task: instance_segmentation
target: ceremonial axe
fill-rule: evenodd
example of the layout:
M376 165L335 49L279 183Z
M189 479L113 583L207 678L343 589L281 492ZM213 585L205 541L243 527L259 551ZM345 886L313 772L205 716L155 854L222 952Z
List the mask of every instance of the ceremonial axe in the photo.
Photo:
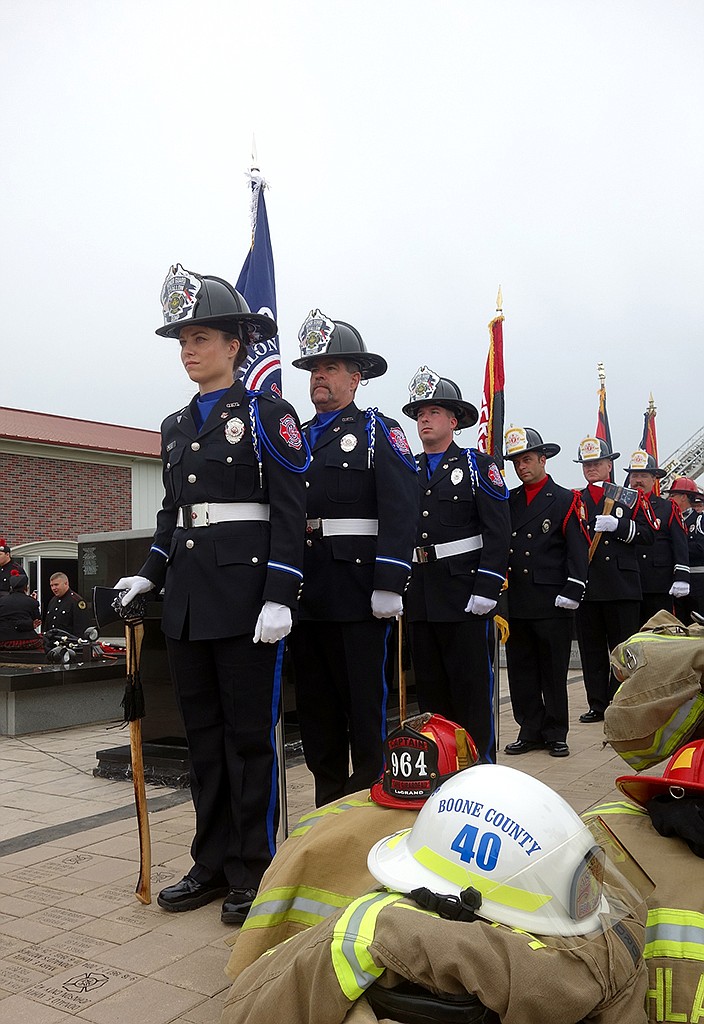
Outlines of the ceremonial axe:
M603 515L610 515L615 503L618 502L631 509L635 508L638 501L638 490L606 482L603 488L604 498ZM602 536L602 532L596 532L591 542L589 550L589 562L591 562L592 558Z
M125 723L129 723L132 773L140 846L140 872L135 891L138 900L144 904L151 904L151 844L145 784L141 729L141 719L145 713L144 699L139 672L140 657L144 630L143 621L146 605L146 598L140 594L126 605L122 605L122 596L127 592L97 586L93 590L93 608L97 624L101 631L109 624L116 622L124 623L126 642L126 664L127 680L122 703Z

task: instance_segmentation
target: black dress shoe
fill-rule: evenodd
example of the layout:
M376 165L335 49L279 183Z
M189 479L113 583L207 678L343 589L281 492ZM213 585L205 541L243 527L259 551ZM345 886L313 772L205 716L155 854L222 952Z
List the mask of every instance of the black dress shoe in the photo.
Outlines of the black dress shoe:
M550 755L554 757L565 757L569 756L570 752L568 745L562 741L547 741L545 745Z
M588 723L601 722L605 719L603 713L590 709L589 711L579 716L579 721L582 723Z
M243 889L241 888L230 889L222 906L221 917L221 921L226 924L240 924L245 920L251 908L252 903L256 896L256 890L252 888Z
M224 895L228 890L227 884L222 881L200 883L191 876L187 874L181 881L164 889L158 894L157 903L163 909L174 912L189 911L203 906Z
M538 749L543 749L544 745L543 741L529 741L519 739L509 744L504 749L504 753L511 755L517 755Z

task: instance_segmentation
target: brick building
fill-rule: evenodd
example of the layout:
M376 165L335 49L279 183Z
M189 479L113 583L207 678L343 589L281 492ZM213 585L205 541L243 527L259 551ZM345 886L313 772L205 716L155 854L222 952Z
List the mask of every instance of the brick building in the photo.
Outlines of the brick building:
M23 563L29 575L31 587L38 590L41 603L51 597L47 581L52 572L65 571L74 587L77 581L77 536L83 534L153 528L162 495L159 432L22 410L0 407L0 536L6 537L14 558Z

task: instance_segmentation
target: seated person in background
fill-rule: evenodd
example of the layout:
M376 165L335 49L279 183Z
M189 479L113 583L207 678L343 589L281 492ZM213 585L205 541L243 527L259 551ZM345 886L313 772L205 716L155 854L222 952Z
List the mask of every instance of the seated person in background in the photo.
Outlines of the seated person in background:
M15 646L43 649L43 644L36 632L36 627L41 624L40 607L37 601L25 592L28 581L25 573L15 572L9 576L9 591L0 593L0 647Z

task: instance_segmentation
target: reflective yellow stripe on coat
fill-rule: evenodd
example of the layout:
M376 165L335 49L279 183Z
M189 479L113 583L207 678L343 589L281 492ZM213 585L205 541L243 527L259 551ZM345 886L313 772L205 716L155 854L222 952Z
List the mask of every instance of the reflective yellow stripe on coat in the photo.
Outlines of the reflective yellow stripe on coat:
M385 968L376 965L368 949L373 941L377 918L381 910L403 898L399 893L375 892L359 898L353 902L341 916L335 927L331 947L332 963L340 987L345 996L353 1003L384 973Z

